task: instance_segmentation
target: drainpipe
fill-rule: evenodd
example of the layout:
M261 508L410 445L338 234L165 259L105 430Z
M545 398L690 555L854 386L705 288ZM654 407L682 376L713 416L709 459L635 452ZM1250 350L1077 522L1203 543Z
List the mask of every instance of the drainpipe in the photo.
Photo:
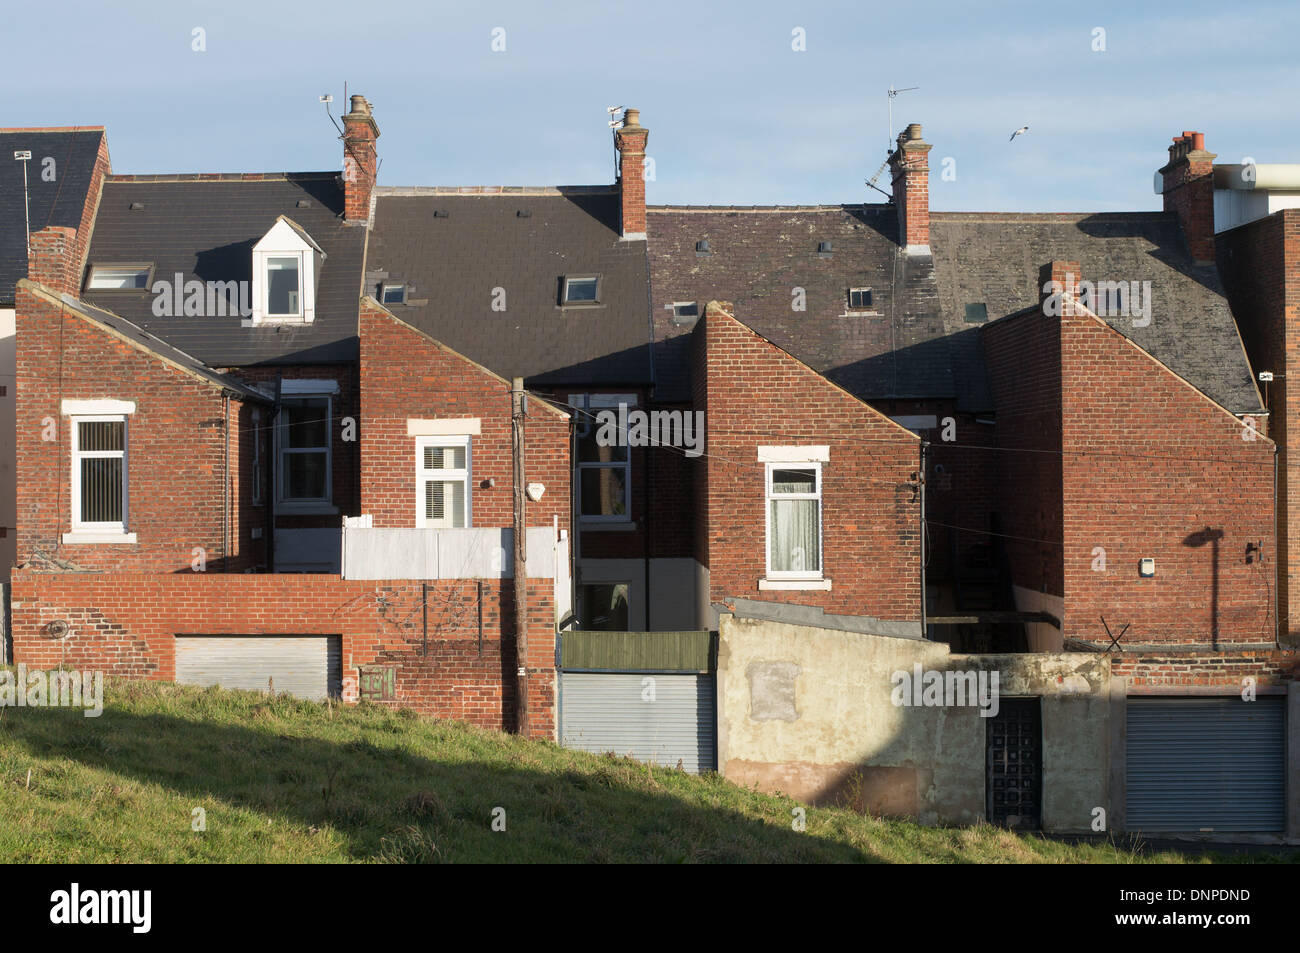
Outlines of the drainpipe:
M919 510L920 588L921 586L920 602L921 637L927 639L927 624L926 564L928 556L926 549L926 470L929 442L923 439L920 444L919 460L920 468L918 472Z
M1275 440L1274 448L1273 471L1274 540L1275 547L1274 558L1273 614L1274 628L1274 640L1275 648L1281 648L1281 635L1283 631L1283 624L1279 617L1278 610L1280 590L1279 561L1277 557L1277 525L1278 503L1278 473L1279 445ZM1287 629L1289 635L1289 619Z
M524 455L524 421L527 411L527 399L522 376L512 379L511 388L514 488L513 522L514 536L513 587L514 592L517 668L517 725L519 734L527 736L529 724L527 633L528 618L527 605L525 468Z
M263 450L267 447L266 436L270 437L271 454L264 456L268 463L265 493L267 521L266 534L267 567L269 573L276 573L275 554L275 535L276 522L275 505L278 489L275 435L281 408L282 374L277 373L273 405L269 418L269 427L265 435L259 434L258 439L263 441Z
M230 489L230 458L229 454L230 440L229 422L230 396L229 391L223 391L224 468L223 489L223 530L222 569L223 573L228 572L229 554Z

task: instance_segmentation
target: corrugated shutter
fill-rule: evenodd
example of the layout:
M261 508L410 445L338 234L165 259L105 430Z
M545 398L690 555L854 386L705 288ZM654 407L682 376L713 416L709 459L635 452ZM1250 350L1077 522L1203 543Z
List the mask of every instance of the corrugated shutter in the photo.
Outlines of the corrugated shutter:
M680 760L684 770L694 773L716 769L715 685L713 676L676 674L575 673L562 673L562 742L565 746L598 753L612 752L675 768ZM645 700L646 679L654 679L654 701Z
M176 682L183 684L266 691L269 684L277 692L312 700L324 700L328 696L338 697L341 693L341 656L340 639L336 636L176 636Z
M1126 819L1129 830L1149 832L1273 832L1285 829L1285 699L1278 696L1263 696L1250 703L1237 698L1127 698Z

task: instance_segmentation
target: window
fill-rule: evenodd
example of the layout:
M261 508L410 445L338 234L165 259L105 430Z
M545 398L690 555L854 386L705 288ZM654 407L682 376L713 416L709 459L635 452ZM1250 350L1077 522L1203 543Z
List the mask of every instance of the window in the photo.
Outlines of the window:
M264 500L264 476L262 448L263 435L262 426L263 415L260 408L253 408L251 418L252 456L251 481L251 501L253 505L261 505Z
M281 215L276 223L253 247L252 315L244 324L252 327L266 322L289 323L311 323L315 314L315 287L326 256L321 249L302 228Z
M403 284L392 284L384 283L381 288L381 303L386 304L400 304L406 302L406 286Z
M671 306L673 323L680 325L693 324L699 317L698 302L674 302Z
M616 415L620 403L633 407L637 404L635 395L606 395L570 395L570 402L577 410L578 459L577 474L580 519L585 522L630 522L630 484L631 466L626 434L618 432L616 426L602 426L597 417L603 409Z
M131 291L148 289L153 265L147 264L97 264L92 266L86 286L86 291Z
M594 304L598 302L598 289L599 279L595 276L585 276L583 277L567 277L563 279L562 304Z
M276 256L267 258L266 293L266 315L272 317L300 317L302 313L301 306L301 260L299 256Z
M850 311L869 310L872 306L872 292L870 288L853 288L849 290L849 303L848 307Z
M471 526L470 489L470 437L421 437L416 442L417 459L416 463L417 475L416 526L422 528L460 528Z
M821 463L767 463L766 467L767 529L767 577L775 579L815 579L821 577Z
M971 324L981 324L987 322L987 308L986 303L966 303L964 311L964 323Z
M629 582L615 582L584 585L580 589L582 627L587 630L608 631L628 631L629 619Z
M331 496L331 398L327 396L294 396L282 400L276 432L278 447L278 500L282 503L329 503Z
M126 530L127 488L126 443L126 417L122 415L72 417L72 499L73 531L124 534Z

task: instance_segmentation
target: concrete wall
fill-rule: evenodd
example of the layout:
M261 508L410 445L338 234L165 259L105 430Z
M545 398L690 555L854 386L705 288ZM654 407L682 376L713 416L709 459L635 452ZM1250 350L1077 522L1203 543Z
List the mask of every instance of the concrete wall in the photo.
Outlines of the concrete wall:
M986 720L976 707L895 706L891 674L921 665L925 670L999 672L1001 697L1042 697L1043 765L1042 819L1045 830L1082 832L1089 830L1094 807L1110 808L1110 724L1109 661L1099 654L951 655L946 644L722 616L719 622L719 765L728 779L816 803L845 803L874 814L914 817L924 823L968 824L985 817Z

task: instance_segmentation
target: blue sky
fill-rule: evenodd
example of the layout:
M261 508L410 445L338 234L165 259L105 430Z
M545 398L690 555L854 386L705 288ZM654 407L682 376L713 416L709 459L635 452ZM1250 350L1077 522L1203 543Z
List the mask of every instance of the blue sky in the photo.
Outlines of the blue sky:
M342 149L317 97L330 91L338 115L345 85L371 99L380 128L381 185L588 184L612 181L613 161L605 106L640 107L656 172L647 194L651 204L803 204L884 200L863 184L883 162L887 137L886 88L920 86L895 100L895 127L918 120L932 145L932 207L941 210L1105 211L1156 208L1151 179L1172 137L1185 129L1201 130L1220 161L1300 162L1300 62L1294 54L1300 4L1182 2L1143 9L1130 3L896 3L564 2L139 3L92 0L10 14L2 125L104 124L116 172L298 171L340 168ZM945 156L955 160L953 182L936 174ZM196 26L206 32L206 52L191 50ZM505 28L505 52L490 49L496 27ZM1092 51L1096 27L1105 29L1105 52ZM794 29L805 31L806 50L791 49ZM1010 132L1026 123L1031 131L1009 144Z

